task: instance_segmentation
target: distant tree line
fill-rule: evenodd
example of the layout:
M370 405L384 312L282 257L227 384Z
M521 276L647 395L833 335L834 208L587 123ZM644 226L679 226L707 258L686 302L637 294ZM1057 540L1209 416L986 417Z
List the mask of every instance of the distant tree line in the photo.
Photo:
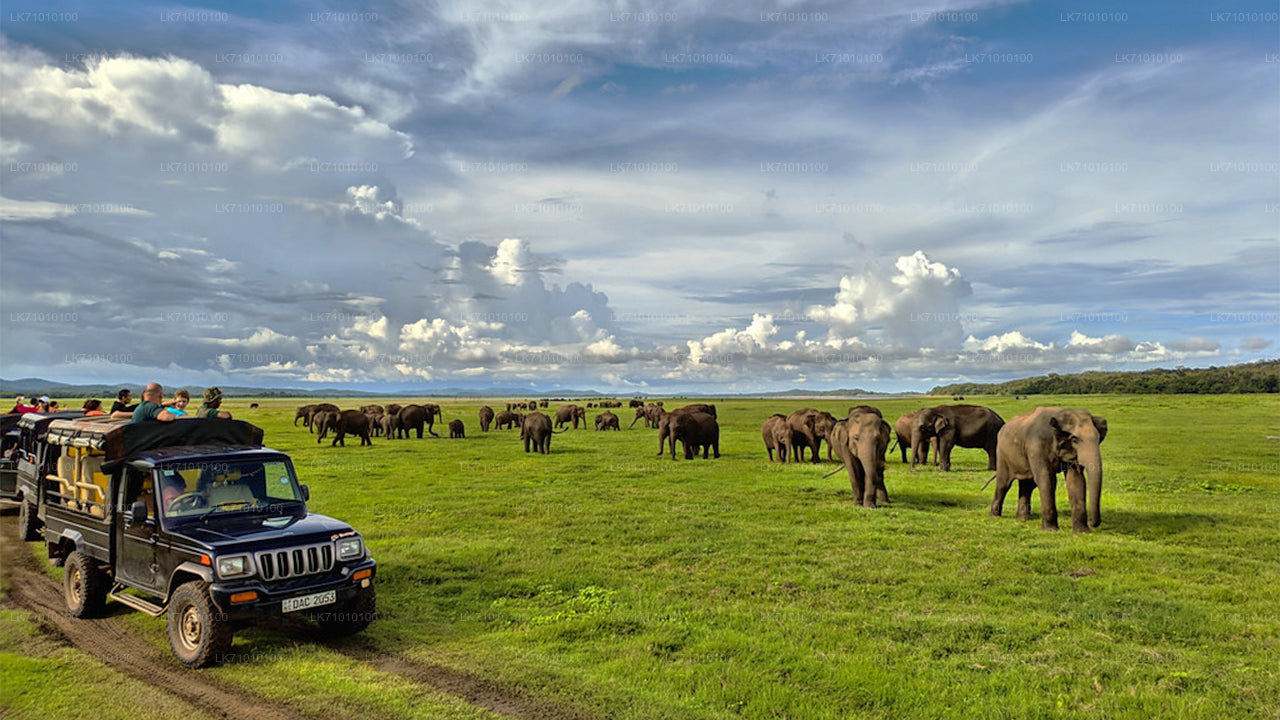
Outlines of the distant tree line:
M1192 369L1183 367L1137 371L1097 371L1063 375L1053 373L1001 383L960 383L934 387L930 395L982 395L1085 394L1115 393L1126 394L1185 394L1280 393L1280 360L1268 360L1229 366Z

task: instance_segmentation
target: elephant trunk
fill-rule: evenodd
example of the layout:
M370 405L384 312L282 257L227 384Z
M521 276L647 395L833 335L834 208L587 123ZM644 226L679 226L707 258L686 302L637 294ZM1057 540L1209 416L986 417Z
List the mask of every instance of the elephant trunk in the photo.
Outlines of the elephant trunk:
M1103 471L1100 450L1095 446L1079 452L1078 456L1086 476L1088 523L1090 527L1098 527L1100 523L1100 502L1103 478Z

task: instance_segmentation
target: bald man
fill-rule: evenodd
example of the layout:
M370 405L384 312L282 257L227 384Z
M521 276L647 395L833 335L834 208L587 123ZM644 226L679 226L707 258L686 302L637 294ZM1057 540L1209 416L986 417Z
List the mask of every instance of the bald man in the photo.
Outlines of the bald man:
M161 385L157 383L149 383L143 393L143 400L134 411L132 415L132 422L141 422L151 420L155 420L167 422L175 420L177 416L161 405L163 397L163 390Z

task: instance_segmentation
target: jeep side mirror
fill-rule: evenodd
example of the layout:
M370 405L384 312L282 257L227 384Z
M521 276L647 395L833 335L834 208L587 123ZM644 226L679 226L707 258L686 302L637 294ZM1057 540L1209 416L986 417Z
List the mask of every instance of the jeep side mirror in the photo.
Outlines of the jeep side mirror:
M304 502L309 502L310 497L309 488L306 484L301 484L300 487L302 498Z
M147 508L145 502L138 500L131 506L129 518L131 524L142 524L146 521L147 515Z

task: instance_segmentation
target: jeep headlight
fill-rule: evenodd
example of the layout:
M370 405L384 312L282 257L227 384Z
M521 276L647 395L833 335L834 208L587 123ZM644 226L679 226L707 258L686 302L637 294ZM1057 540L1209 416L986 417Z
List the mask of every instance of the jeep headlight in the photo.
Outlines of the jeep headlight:
M363 543L361 537L353 537L339 540L337 544L337 549L338 559L345 561L357 559L362 557L364 553Z
M241 555L219 557L217 561L217 568L219 577L225 579L241 577L251 575L253 571L249 555Z

